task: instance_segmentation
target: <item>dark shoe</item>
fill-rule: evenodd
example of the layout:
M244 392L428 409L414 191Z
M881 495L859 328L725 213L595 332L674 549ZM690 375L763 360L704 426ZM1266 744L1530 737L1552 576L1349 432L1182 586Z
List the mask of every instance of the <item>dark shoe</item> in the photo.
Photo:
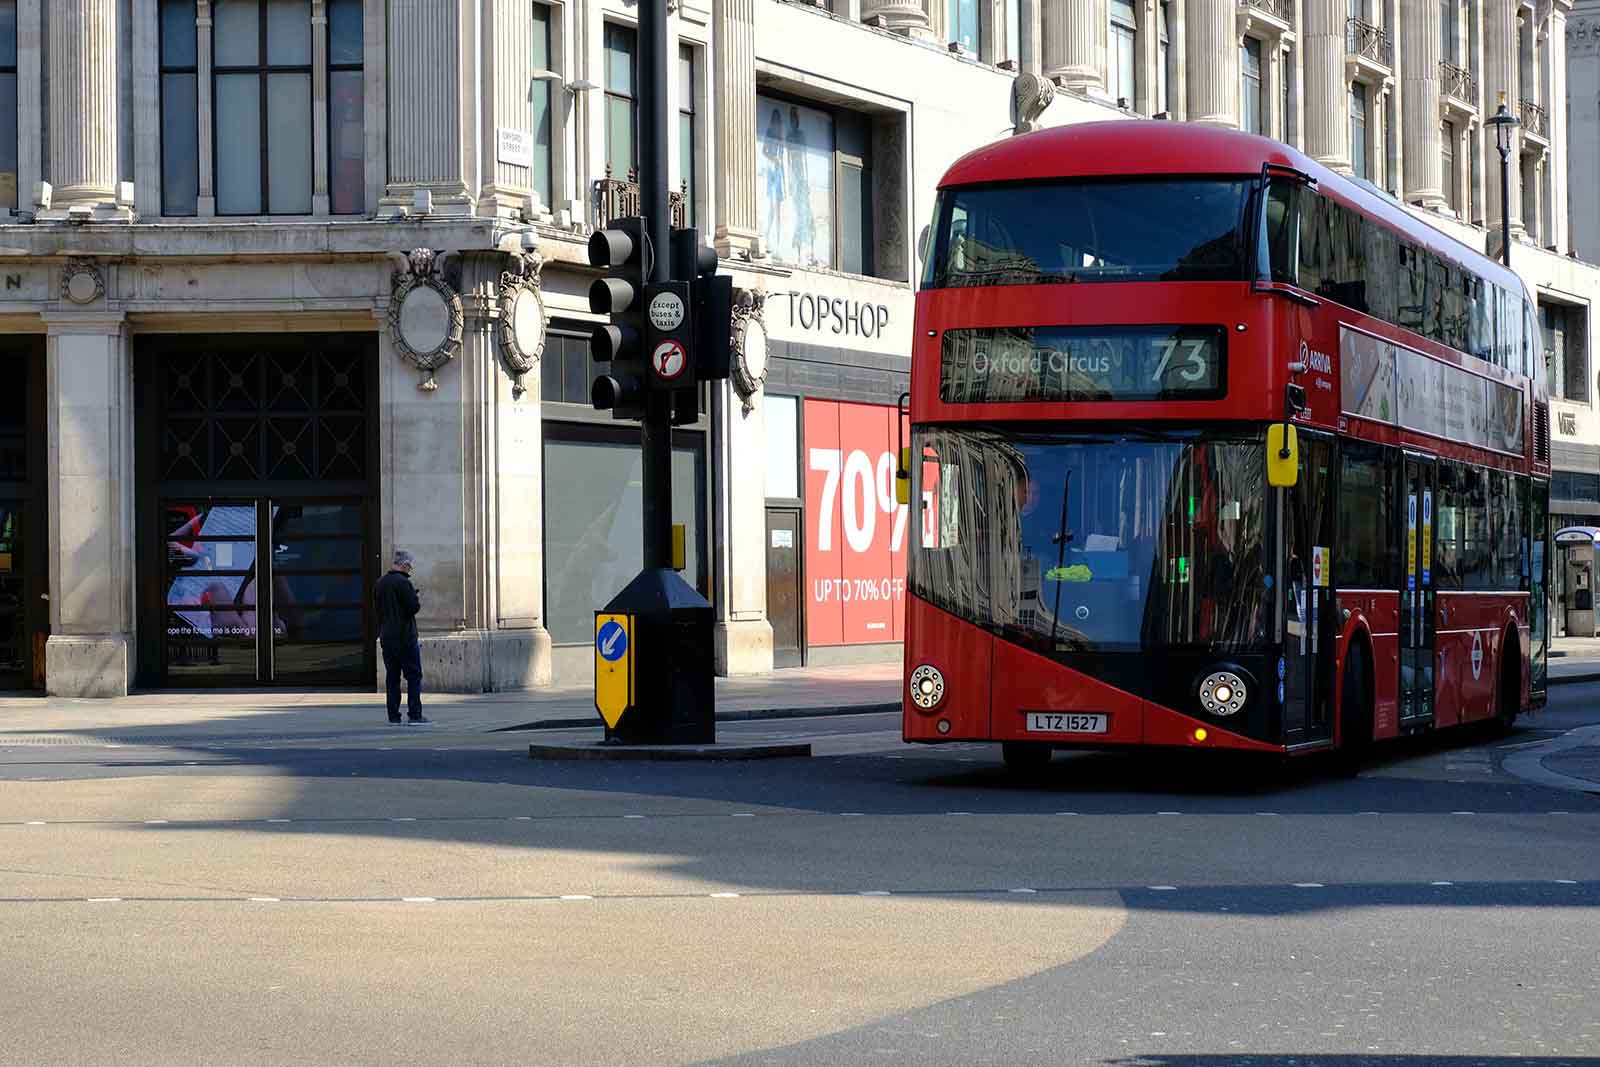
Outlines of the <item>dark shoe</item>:
M396 715L397 716L389 716L388 721L389 725L394 726L402 725L403 721L400 716Z
M407 725L414 726L434 726L433 721L423 716L413 716L408 718Z

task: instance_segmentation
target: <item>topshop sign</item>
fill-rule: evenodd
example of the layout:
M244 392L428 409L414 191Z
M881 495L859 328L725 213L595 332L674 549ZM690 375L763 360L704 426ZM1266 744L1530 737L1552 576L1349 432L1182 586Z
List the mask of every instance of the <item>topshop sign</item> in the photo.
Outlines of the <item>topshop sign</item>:
M788 310L788 326L809 335L814 334L872 340L883 340L890 325L890 310L887 304L801 291L769 295L768 309L775 304Z

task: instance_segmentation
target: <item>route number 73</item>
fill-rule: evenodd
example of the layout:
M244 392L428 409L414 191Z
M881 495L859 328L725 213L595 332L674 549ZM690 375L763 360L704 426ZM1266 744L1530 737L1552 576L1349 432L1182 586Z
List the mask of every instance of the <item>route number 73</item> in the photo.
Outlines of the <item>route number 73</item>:
M1208 344L1204 339L1167 339L1156 344L1163 351L1159 363L1152 375L1150 380L1159 382L1168 368L1169 363L1180 345L1184 348L1187 367L1178 373L1187 382L1198 382L1205 377L1207 365L1203 354Z

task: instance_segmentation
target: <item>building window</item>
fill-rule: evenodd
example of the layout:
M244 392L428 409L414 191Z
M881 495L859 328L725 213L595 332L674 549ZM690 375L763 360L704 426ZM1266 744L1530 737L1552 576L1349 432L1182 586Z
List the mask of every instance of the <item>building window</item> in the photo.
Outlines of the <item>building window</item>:
M198 171L197 29L195 0L162 0L160 7L159 34L161 133L161 214L169 216L192 216L197 213Z
M778 262L796 266L834 269L866 275L873 271L871 197L870 121L858 113L810 106L758 94L758 208L768 253Z
M1242 77L1241 94L1241 127L1244 131L1260 134L1265 132L1263 125L1262 60L1261 44L1256 38L1246 37L1243 42L1241 60Z
M634 53L636 44L636 32L632 28L606 23L604 33L606 120L606 159L610 176L622 180L632 180L637 166L637 138Z
M217 212L223 215L278 214L309 214L312 207L312 31L309 0L216 0L213 9L213 95Z
M1291 100L1291 80L1290 73L1294 68L1291 55L1286 51L1281 54L1280 73L1280 111L1278 137L1285 143L1293 143L1293 134Z
M365 208L364 45L362 0L330 0L328 7L328 152L330 210L331 214L362 214Z
M1111 0L1109 33L1110 53L1108 92L1112 98L1131 106L1137 101L1137 23L1132 0Z
M1589 403L1589 367L1585 308L1547 302L1541 298L1538 303L1541 334L1552 396L1580 403Z
M1370 179L1367 137L1367 100L1366 85L1356 82L1351 84L1349 92L1349 112L1352 170L1355 176L1365 179Z
M539 78L532 82L531 97L533 120L533 162L530 179L533 188L547 207L553 204L553 132L555 121L553 106L554 80ZM552 40L552 13L549 6L535 2L532 6L532 67L537 72L554 71Z
M686 225L695 226L696 184L695 95L696 82L694 49L680 46L679 59L679 106L678 119L680 187L684 193Z
M0 209L16 209L18 205L17 68L17 0L0 0Z
M947 18L949 25L949 38L951 42L959 44L968 54L978 56L981 39L980 10L979 0L947 0Z
M1459 60L1457 41L1458 0L1440 0L1441 59L1450 64L1457 64Z
M1443 191L1446 203L1451 210L1459 213L1460 207L1459 188L1455 155L1456 131L1453 122L1445 121L1441 126Z

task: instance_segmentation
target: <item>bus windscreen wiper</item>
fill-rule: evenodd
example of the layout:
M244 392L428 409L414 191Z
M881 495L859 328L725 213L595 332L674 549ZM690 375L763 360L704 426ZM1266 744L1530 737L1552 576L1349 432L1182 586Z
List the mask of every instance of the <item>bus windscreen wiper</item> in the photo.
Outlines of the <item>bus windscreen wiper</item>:
M1061 592L1063 583L1058 575L1064 567L1064 557L1067 543L1074 537L1067 529L1070 482L1073 471L1069 468L1065 473L1061 501L1060 519L1057 532L1050 539L1058 548L1058 555L1056 587L1052 610L1050 644L1054 648L1058 629Z

